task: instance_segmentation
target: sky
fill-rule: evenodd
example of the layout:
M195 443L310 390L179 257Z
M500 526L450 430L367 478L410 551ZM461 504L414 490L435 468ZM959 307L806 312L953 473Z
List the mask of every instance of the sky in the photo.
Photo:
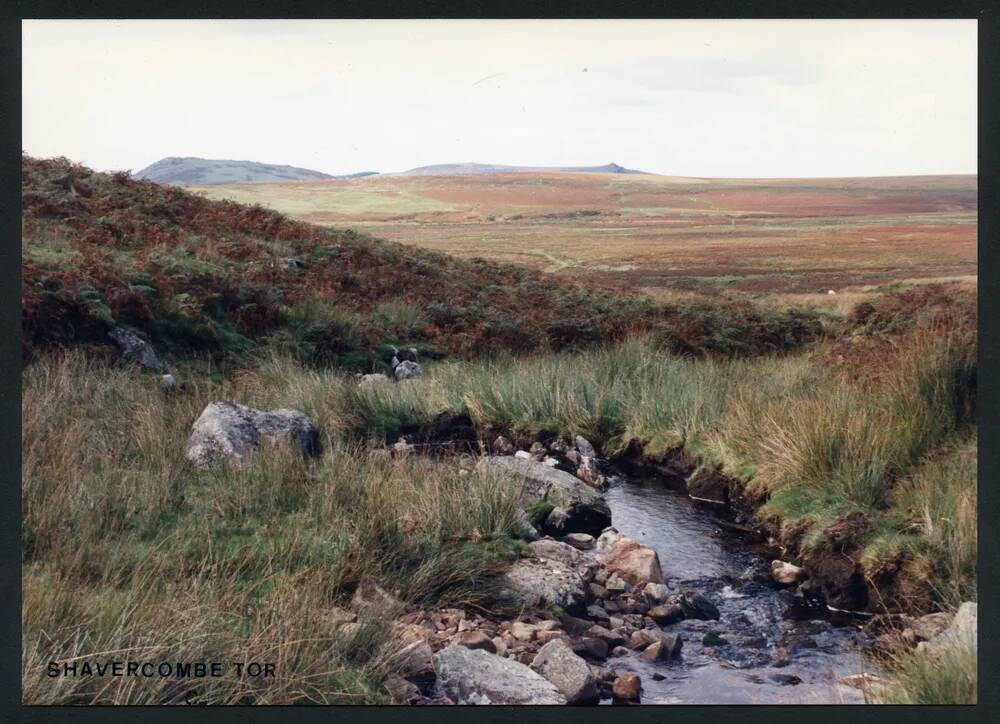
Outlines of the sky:
M976 173L977 24L971 20L728 20L505 21L383 20L32 20L23 22L23 150L37 157L65 156L99 170L136 170L169 155L289 164L336 174L366 171L394 172L435 163L475 162L520 165L594 165L610 163L667 175L710 177L801 177Z

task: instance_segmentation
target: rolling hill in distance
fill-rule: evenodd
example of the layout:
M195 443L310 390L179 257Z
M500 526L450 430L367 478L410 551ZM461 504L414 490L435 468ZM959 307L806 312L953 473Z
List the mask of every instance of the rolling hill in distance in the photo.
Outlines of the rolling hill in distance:
M396 175L409 176L437 176L479 174L533 172L545 173L550 172L579 173L647 174L647 172L625 168L613 162L599 166L557 167L529 166L518 166L474 163L438 164L414 168Z
M281 182L291 181L312 181L365 176L375 172L363 172L340 177L313 170L286 165L278 165L247 161L206 159L194 157L167 157L156 162L133 174L134 178L149 180L159 183L176 185L191 184L203 184L207 185L237 183Z

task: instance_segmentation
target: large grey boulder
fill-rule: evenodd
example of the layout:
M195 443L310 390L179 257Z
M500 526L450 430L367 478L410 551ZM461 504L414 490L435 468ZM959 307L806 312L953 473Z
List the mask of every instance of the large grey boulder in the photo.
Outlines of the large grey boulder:
M208 405L194 423L187 443L186 458L199 468L216 467L229 461L238 462L243 461L264 443L287 443L305 457L313 457L320 454L321 446L318 429L306 415L298 411L283 409L265 412L239 404L226 402L213 402Z
M552 559L533 560L529 559L519 559L505 575L503 581L505 594L529 608L558 606L569 611L579 610L585 606L587 595L585 580L577 570L562 562Z
M152 371L162 374L167 373L167 367L159 358L150 343L143 338L135 331L123 326L114 326L107 335L116 343L125 355L135 360L144 367Z
M523 507L544 500L565 511L566 515L563 532L583 532L597 535L611 523L610 509L599 492L571 474L532 460L506 456L490 456L482 459L480 465L502 471L521 485L521 503Z
M511 659L504 658L480 649L470 649L463 646L452 644L438 652L435 657L438 696L447 696L459 705L556 705L567 704L566 699L552 683L527 666Z
M555 639L542 646L531 663L531 668L539 673L556 687L566 699L568 704L596 704L599 700L599 693L596 680L587 662L579 656L561 639Z

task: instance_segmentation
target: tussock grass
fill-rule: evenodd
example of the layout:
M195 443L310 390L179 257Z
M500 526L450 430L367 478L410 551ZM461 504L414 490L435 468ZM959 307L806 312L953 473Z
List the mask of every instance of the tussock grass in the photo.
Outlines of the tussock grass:
M978 679L977 662L977 650L973 641L933 655L914 651L900 656L893 662L892 678L888 686L880 687L872 697L876 703L921 705L925 704L942 705L961 705L976 704Z

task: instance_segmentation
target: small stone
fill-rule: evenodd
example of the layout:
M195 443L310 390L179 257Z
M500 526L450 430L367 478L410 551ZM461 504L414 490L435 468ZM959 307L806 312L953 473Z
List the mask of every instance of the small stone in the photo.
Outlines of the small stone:
M592 582L588 584L588 590L592 598L599 601L607 598L609 594L608 590L603 586Z
M522 450L518 450L518 451L514 453L514 457L520 459L530 460L532 455L526 451Z
M706 597L700 593L688 592L684 592L678 598L678 602L684 614L685 618L701 620L718 620L720 617L720 613L717 607Z
M681 606L677 604L673 604L668 606L656 606L648 611L648 615L656 623L662 625L668 625L684 619L684 612Z
M470 649L480 649L485 650L491 653L497 653L497 648L493 641L482 632L477 630L461 632L455 642Z
M611 656L616 657L620 657L625 656L629 654L629 649L623 646L615 646L611 651Z
M601 606L595 604L587 607L586 612L588 616L594 619L602 621L609 621L609 615L605 609Z
M639 676L635 674L624 674L615 679L612 689L614 700L627 703L639 703L641 695L641 680Z
M655 605L661 604L665 602L669 595L669 590L665 584L661 583L648 583L643 589L643 593L649 601Z
M666 676L658 672L654 672L651 677L654 681L662 681L666 679Z
M657 641L647 646L640 655L641 658L647 661L653 662L665 658L664 653L665 648L661 642Z
M598 638L604 641L611 647L622 645L626 640L620 632L616 632L599 625L594 625L587 629L586 635L591 637Z
M564 542L580 550L589 550L593 548L595 544L595 538L589 534L583 533L571 533L563 537Z
M537 632L535 640L544 645L554 640L567 638L564 632L556 630L542 630Z
M501 434L495 440L493 444L493 452L506 455L514 452L514 447L510 440Z
M606 659L608 655L608 644L604 641L598 638L586 636L571 641L571 646L574 652L589 659L602 660Z
M611 574L605 583L605 586L608 591L617 592L626 592L629 588L629 584L616 574Z

